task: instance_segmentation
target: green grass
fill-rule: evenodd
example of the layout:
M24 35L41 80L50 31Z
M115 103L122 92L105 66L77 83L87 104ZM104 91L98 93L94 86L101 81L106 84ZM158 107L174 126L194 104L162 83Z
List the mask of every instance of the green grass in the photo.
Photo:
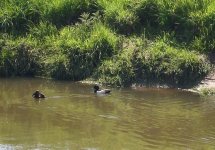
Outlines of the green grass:
M207 74L210 67L207 63L205 58L198 54L194 52L188 52L187 50L180 48L174 48L165 43L160 39L152 43L148 43L144 41L137 41L142 43L139 48L136 44L135 49L129 48L124 49L114 58L110 60L105 61L100 67L98 71L100 76L99 77L100 81L104 83L108 83L112 84L129 86L132 83L138 82L147 84L152 82L160 84L167 84L178 87L183 86L181 87L188 86L194 84Z
M10 37L6 37L4 36L2 37L1 38L0 47L1 51L0 56L0 75L3 76L32 76L36 74L37 70L39 70L40 66L39 58L39 54L35 47L34 43L29 42L31 41L26 41L26 39L21 39L23 38L15 39Z
M131 9L133 2L134 1L128 0L113 0L109 1L103 0L98 0L98 4L101 11L104 15L104 19L106 22L108 24L118 31L119 33L130 34L135 30L136 25L138 22L137 17L135 14L134 10Z
M199 93L201 94L199 95L206 96L211 96L215 95L215 89L213 88L203 88L201 89L200 89Z
M129 86L133 83L148 83L152 82L169 84L175 86L186 86L195 84L205 76L210 69L210 65L204 55L214 51L215 47L214 15L215 3L211 0L135 0L59 0L52 0L48 1L38 0L5 0L0 2L0 75L5 76L18 75L22 76L27 75L36 75L49 77L57 79L80 80L90 77L94 78L103 83L118 85Z
M79 24L75 26L71 27L66 27L59 31L59 35L55 37L49 41L52 45L48 48L51 50L44 61L45 62L45 66L44 70L49 70L48 75L54 78L61 79L65 79L80 80L90 76L96 67L99 66L100 62L106 59L112 57L116 53L117 53L116 49L117 37L112 31L100 22L96 22L90 25L86 24Z

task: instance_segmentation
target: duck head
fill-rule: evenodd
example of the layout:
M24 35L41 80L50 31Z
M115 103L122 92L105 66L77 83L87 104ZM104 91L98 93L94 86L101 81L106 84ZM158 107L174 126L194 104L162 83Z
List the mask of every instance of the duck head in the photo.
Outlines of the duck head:
M45 98L45 96L38 90L36 90L32 95L32 97L37 98Z
M96 85L94 87L94 92L95 94L98 90L99 92L99 87L100 86Z

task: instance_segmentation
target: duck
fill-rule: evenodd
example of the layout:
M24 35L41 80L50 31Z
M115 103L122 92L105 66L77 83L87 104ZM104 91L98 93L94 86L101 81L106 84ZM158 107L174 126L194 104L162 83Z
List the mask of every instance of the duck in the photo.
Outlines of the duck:
M100 90L99 86L97 85L95 85L94 88L94 93L99 94L110 94L111 90L110 89L106 89Z
M36 90L32 95L32 97L37 99L41 98L45 98L45 95L43 94L38 90Z

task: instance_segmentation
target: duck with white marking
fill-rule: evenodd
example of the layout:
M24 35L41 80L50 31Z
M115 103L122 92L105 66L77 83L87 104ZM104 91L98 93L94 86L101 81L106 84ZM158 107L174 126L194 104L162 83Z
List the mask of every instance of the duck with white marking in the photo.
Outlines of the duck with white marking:
M94 93L99 94L110 94L111 90L109 89L103 89L101 90L98 85L95 85L94 88Z

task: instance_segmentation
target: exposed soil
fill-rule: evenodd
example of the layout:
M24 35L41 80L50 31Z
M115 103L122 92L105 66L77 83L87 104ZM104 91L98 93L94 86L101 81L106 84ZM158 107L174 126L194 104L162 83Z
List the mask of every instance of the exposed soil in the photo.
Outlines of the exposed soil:
M215 71L214 71L206 77L199 85L199 87L211 88L215 88Z
M208 76L206 76L204 80L202 80L198 86L197 85L196 89L205 88L210 88L208 89L213 88L215 89L215 52L208 54L208 58L210 62L213 66L213 68L211 72L210 72Z

